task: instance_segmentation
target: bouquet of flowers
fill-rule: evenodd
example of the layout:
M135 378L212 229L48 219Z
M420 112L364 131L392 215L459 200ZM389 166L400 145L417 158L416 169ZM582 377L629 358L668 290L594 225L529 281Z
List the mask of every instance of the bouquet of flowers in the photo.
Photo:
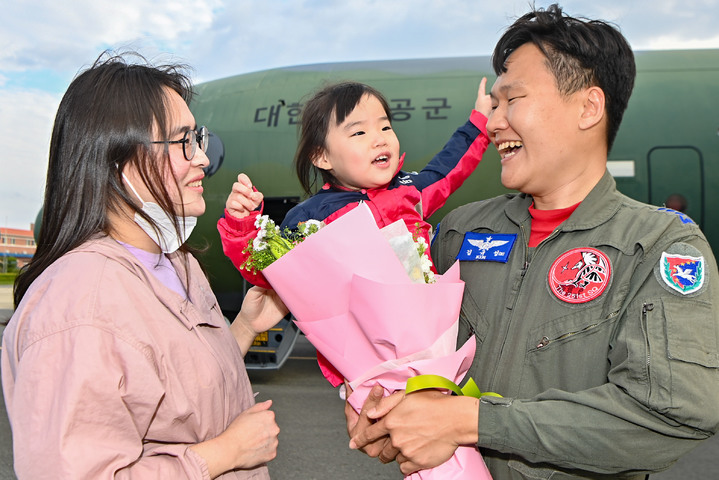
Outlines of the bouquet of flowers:
M459 278L459 264L453 265L443 276L429 276L429 259L423 263L421 254L426 251L427 245L417 244L401 221L379 230L367 205L362 205L308 236L301 233L301 241L290 240L280 248L285 251L268 265L262 265L262 273L291 311L298 326L319 352L350 382L353 392L347 401L359 412L371 388L378 383L389 393L406 388L408 379L425 374L442 377L454 384L461 382L474 357L475 341L471 338L457 351L456 346L459 313L464 284ZM492 479L475 446L462 446L457 449L453 457L443 465L414 473L406 479ZM277 231L273 230L263 241L271 242ZM428 388L445 386L429 384Z
M318 231L324 224L316 220L309 220L299 225L296 231L286 230L282 233L278 225L265 214L257 217L255 223L258 233L254 240L245 250L251 254L241 267L250 271L261 271L299 244L308 236Z

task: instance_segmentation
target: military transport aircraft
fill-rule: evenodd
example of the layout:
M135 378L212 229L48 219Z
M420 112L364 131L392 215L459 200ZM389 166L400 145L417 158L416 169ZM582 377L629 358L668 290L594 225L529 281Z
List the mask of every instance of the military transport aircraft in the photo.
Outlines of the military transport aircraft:
M212 160L204 185L207 208L191 238L194 245L208 247L202 258L221 307L230 319L237 312L247 286L222 251L216 224L237 174L245 171L265 196L265 211L279 224L287 210L304 199L292 166L298 135L297 124L304 100L325 83L346 79L370 84L386 96L392 109L393 125L406 156L405 170L420 170L444 144L454 130L468 118L481 77L488 77L488 89L495 79L489 56L334 63L289 67L250 73L199 84L191 108L198 123L206 125L213 134L209 154ZM719 248L719 223L716 208L719 204L719 49L683 51L635 51L638 71L634 92L609 159L609 167L621 191L635 199L656 205L669 204L670 194L682 195L684 213L701 226L715 249ZM499 155L491 146L477 170L430 221L436 223L455 206L507 192L501 185ZM258 337L246 359L249 368L279 368L291 350L298 330L286 319L277 328Z
M197 95L190 106L199 125L206 125L212 133L208 152L211 162L203 182L207 207L189 241L204 250L201 258L221 307L227 318L234 318L248 286L223 253L216 223L223 213L225 201L238 174L244 171L265 195L265 211L279 224L288 210L303 199L301 187L291 166L298 138L298 120L304 101L316 90L328 82L349 80L367 83L381 91L391 104L393 125L403 152L407 152L404 170L419 170L438 152L455 129L466 121L474 104L479 80L486 75L489 89L495 79L489 56L332 63L279 68L234 76L196 85ZM621 192L646 203L683 210L685 220L699 223L715 251L719 249L719 49L636 52L637 76L634 91L607 164ZM476 171L430 220L434 225L455 206L508 192L500 183L500 162L496 150L490 146ZM246 357L247 368L278 369L285 362L299 333L288 315L276 328L260 335ZM41 213L36 220L36 230L40 225Z

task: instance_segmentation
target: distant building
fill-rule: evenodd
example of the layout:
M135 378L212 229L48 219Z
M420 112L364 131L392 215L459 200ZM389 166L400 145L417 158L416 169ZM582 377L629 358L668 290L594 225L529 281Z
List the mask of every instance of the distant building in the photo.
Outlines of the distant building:
M16 257L18 269L27 264L33 256L36 250L36 245L33 234L34 224L30 224L30 229L26 230L0 227L0 257Z

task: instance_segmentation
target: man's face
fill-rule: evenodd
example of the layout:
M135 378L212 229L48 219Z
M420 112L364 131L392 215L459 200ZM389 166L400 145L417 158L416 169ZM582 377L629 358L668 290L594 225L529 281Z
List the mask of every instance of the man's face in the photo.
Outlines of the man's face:
M534 44L528 43L516 49L506 61L507 72L499 76L491 89L492 107L487 126L490 138L500 152L502 168L501 179L505 187L518 190L539 197L550 195L581 177L583 161L577 153L583 151L578 147L582 139L577 122L582 113L583 105L582 96L578 94L563 97L558 91L555 78L546 65L546 58Z

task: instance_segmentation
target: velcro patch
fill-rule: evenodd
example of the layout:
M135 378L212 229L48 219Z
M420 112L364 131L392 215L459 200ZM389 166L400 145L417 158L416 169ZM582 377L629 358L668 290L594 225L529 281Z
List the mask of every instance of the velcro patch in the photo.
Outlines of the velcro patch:
M699 250L687 243L676 243L663 252L657 266L655 268L655 274L665 288L672 293L687 296L692 296L701 292L707 284L707 275L705 258Z
M548 281L550 289L557 298L565 302L575 304L586 303L600 296L605 290L611 280L611 264L606 254L599 250L588 247L570 249L558 257L553 263L549 270Z
M462 245L456 259L462 261L490 261L506 263L517 238L517 234L501 234L483 233L467 232L464 237Z
M660 267L663 279L666 285L684 295L694 292L702 287L704 280L704 259L702 256L698 257L675 255L670 255L663 251Z

